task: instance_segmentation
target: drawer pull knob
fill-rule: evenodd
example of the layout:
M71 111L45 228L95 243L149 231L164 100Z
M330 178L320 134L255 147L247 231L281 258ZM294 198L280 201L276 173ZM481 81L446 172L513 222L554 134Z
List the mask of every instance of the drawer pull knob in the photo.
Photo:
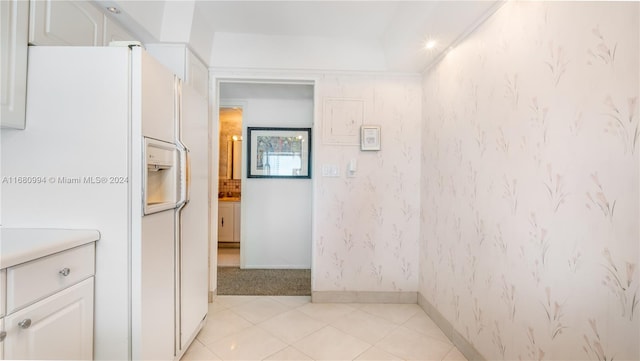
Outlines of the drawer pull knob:
M59 274L66 277L67 276L70 274L70 270L69 268L65 268L61 270L60 269Z
M6 337L7 333L5 331L1 331L0 334L0 342L4 341L4 340Z
M18 326L23 329L26 329L30 327L32 322L31 319L24 319L18 323Z

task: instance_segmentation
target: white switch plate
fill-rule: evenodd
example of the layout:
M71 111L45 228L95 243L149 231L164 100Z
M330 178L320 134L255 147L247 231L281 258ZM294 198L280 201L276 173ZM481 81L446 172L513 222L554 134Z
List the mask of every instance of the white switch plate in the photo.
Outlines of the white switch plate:
M322 166L322 176L325 177L339 177L339 167L336 165L326 165L326 164Z

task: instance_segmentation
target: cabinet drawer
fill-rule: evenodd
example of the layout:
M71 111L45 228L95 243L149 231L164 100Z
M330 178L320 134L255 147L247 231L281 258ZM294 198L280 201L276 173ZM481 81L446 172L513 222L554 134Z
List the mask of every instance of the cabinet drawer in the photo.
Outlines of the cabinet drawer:
M7 269L7 280L6 309L7 314L72 285L93 275L95 260L95 247L93 242L82 246L15 266Z
M0 317L4 316L6 307L5 304L5 296L6 272L4 269L0 270Z

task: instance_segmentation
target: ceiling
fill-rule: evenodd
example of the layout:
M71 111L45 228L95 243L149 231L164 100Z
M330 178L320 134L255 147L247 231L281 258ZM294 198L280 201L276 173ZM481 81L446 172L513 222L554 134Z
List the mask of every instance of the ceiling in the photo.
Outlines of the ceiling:
M217 32L294 36L335 37L380 37L385 33L386 27L399 4L391 2L311 1L201 1L196 3L196 9L204 14L211 22L211 28Z
M143 30L155 41L188 42L194 51L211 67L313 69L420 72L434 62L455 43L472 31L501 5L504 1L392 1L328 1L324 0L302 1L257 1L153 0L147 1L117 1L132 20L142 25ZM437 41L434 49L426 50L423 45L429 38ZM105 5L112 0L96 0Z

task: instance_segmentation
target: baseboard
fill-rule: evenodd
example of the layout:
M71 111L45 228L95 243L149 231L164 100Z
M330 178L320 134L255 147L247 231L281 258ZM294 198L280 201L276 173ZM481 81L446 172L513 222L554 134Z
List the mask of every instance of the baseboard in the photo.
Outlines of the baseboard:
M417 295L417 302L425 312L443 332L465 357L468 361L485 361L485 359L465 337L457 331L455 329L451 323L419 292Z
M315 303L389 303L412 304L417 303L417 292L379 292L357 291L312 291L312 302Z

